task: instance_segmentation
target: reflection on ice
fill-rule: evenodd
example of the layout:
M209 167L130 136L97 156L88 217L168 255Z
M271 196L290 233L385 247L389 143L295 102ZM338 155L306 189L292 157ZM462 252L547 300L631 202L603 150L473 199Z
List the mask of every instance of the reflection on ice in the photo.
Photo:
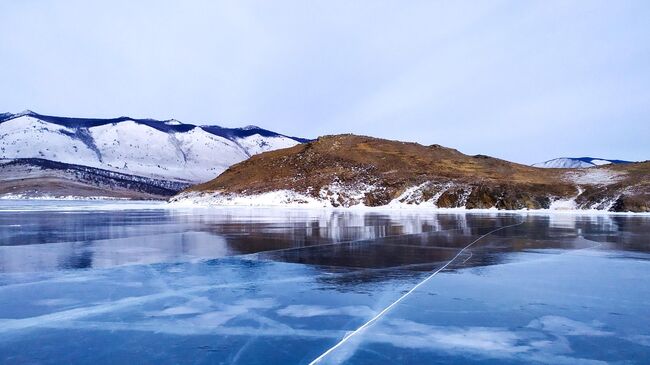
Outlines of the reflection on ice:
M330 308L322 306L312 305L291 305L276 311L279 315L284 316L300 318L323 316L340 315L364 317L368 317L369 318L373 316L375 312L370 308L366 306L343 306L334 308Z
M230 253L224 238L201 232L181 232L183 233L154 234L146 236L124 237L117 239L106 239L78 242L58 242L45 245L19 245L0 247L0 270L7 272L20 272L49 271L65 269L104 268L130 264L147 264L164 262L191 261L200 259L222 257Z
M613 333L601 330L603 323L595 320L590 324L579 322L563 317L550 315L542 317L531 322L527 327L541 330L561 335L574 336L606 336L613 335Z
M197 363L310 363L389 305L455 256L462 247L497 228L523 222L484 237L447 268L350 341L323 358L323 363L375 364L380 363L584 363L617 362L641 363L650 356L649 288L641 279L650 273L650 218L639 216L508 214L436 214L423 211L364 211L251 209L171 210L153 206L124 209L113 203L110 209L91 209L94 203L57 209L53 204L40 211L29 203L14 203L10 208L0 210L0 363L186 363L188 358Z
M389 320L376 327L374 332L365 335L366 346L387 345L400 349L422 351L419 355L422 359L428 358L427 352L444 353L441 357L451 358L460 355L467 360L456 359L457 363L467 363L473 355L483 359L510 360L518 359L525 363L582 364L601 364L605 362L590 359L570 356L575 352L571 347L567 336L613 336L613 334L595 329L591 331L563 334L545 328L533 330L521 329L510 329L502 327L477 327L433 326L402 319ZM346 353L344 349L341 353L334 354L322 363L339 363L353 360L353 353ZM554 320L564 322L583 329L590 328L589 325L556 316ZM360 351L358 342L353 346L353 350ZM534 321L528 327L546 319L542 318ZM362 352L369 352L366 347Z
M650 298L650 286L640 284L636 276L648 270L648 262L612 257L605 252L594 252L588 250L554 253L515 254L520 258L508 264L443 273L437 280L426 283L418 292L401 303L381 320L365 330L361 336L337 349L324 359L322 363L425 362L466 363L476 361L492 363L510 362L567 364L620 362L643 363L650 352L647 310Z

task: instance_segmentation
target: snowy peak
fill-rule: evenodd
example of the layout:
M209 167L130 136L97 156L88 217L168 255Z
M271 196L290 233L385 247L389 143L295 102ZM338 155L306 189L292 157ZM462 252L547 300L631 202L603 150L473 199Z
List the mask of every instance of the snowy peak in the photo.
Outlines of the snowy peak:
M248 129L188 124L172 119L164 121L123 117L109 119L77 118L50 116L27 111L16 114L0 114L0 159L36 158L103 169L132 175L194 183L206 181L215 177L232 165L258 153L293 146L307 140L291 137L257 127Z
M563 158L558 158L539 163L532 164L533 167L548 168L585 168L598 166L612 164L616 164L631 163L631 161L617 160L604 159L600 158L584 157L575 158L565 157L561 157Z
M300 143L305 143L310 141L310 139L284 135L255 126L248 126L241 128L229 128L212 125L202 125L201 128L210 133L229 139L235 139L248 137L256 135L269 138L270 137L280 137L292 139Z

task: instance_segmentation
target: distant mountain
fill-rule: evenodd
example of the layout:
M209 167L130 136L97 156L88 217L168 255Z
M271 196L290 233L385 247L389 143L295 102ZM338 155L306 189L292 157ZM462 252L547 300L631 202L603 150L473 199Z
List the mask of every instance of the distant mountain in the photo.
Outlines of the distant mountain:
M608 165L589 169L540 169L482 155L468 156L456 150L436 145L429 146L354 135L323 136L315 141L289 148L260 154L231 167L214 180L190 188L170 200L175 204L204 205L304 205L333 207L374 206L400 207L417 205L431 208L534 209L589 209L619 211L650 211L650 162Z
M186 183L197 183L213 179L230 166L260 152L289 147L308 141L307 139L288 136L254 126L242 128L224 128L219 126L186 124L175 120L159 120L124 117L108 119L73 118L44 115L29 111L16 114L8 113L0 114L0 159L39 159L84 166L130 175Z
M616 164L631 163L631 161L615 160L587 157L572 158L568 157L561 157L563 158L558 158L539 163L536 163L531 166L543 168L585 168L604 165L612 164Z

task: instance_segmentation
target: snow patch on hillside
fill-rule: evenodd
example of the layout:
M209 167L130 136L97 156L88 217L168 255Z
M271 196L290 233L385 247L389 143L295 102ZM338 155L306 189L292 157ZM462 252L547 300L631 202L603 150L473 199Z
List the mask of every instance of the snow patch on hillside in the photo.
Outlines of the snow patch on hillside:
M574 196L574 198L568 199L559 199L552 202L551 203L549 207L549 210L577 210L578 208L576 201Z
M326 187L320 188L318 195L322 201L327 201L330 206L348 206L363 205L367 194L377 192L379 188L373 185L364 183L360 183L352 185L348 184L342 184L340 181L336 180Z
M170 200L167 206L171 208L203 208L226 207L261 207L302 208L313 209L317 208L346 209L384 209L395 210L424 209L428 211L453 212L473 212L477 213L488 212L503 212L508 210L500 210L494 207L486 209L468 209L463 206L455 208L440 208L431 202L417 204L400 201L396 199L386 205L381 206L369 207L361 203L350 206L333 205L329 199L316 198L288 190L278 190L265 193L248 195L213 192L198 192L182 193ZM579 208L574 197L569 199L557 199L553 201L548 209L526 209L514 210L514 212L531 213L559 213L636 214L643 214L647 215L650 213L634 213L608 212L613 202L609 201L602 207L591 206L593 207Z
M391 201L388 206L400 207L406 205L415 205L423 207L438 208L437 203L442 194L453 187L458 187L458 185L450 183L444 184L434 184L430 182L424 182L424 183L408 188L399 196ZM424 193L425 190L436 190L434 194L427 198Z
M337 181L328 186L320 189L317 197L289 190L279 190L257 194L238 194L218 192L196 192L182 193L170 200L170 204L177 206L247 206L262 207L266 206L301 207L363 207L366 194L376 191L377 187L367 184L359 184L355 186L344 186Z
M382 189L370 184L359 184L355 186L344 185L336 181L316 192L309 188L305 194L289 190L279 190L259 194L212 192L201 192L181 193L169 201L172 206L193 207L228 206L281 207L330 208L362 208L367 206L368 199L374 195L384 193ZM417 208L435 210L462 210L466 209L468 198L472 192L472 187L453 183L445 183L426 182L406 189L402 194L385 205L371 208L402 209ZM547 209L529 209L523 208L517 211L607 211L611 209L619 195L602 199L589 205L578 204L577 200L585 190L579 187L576 195L571 197L557 197L549 196L550 204ZM604 174L600 169L573 175L578 181L601 182L612 178L612 174ZM440 197L450 189L459 196L454 208L440 208L437 204ZM471 211L495 211L500 210L494 206L486 209L471 209Z
M170 200L170 205L176 207L199 207L222 206L242 206L265 207L309 207L313 208L332 207L329 201L324 199L318 199L288 190L280 190L259 194L246 195L221 193L217 192L213 193L199 193L193 192L180 194Z
M614 171L607 168L600 168L598 169L587 169L579 171L573 171L565 174L566 178L573 183L585 185L606 185L615 183L623 178L625 175L617 171Z
M591 161L593 164L598 166L612 164L612 162L607 160L595 159L591 160Z
M286 137L264 137L258 134L236 139L236 141L250 156L264 152L279 149L291 147L297 145L296 141Z

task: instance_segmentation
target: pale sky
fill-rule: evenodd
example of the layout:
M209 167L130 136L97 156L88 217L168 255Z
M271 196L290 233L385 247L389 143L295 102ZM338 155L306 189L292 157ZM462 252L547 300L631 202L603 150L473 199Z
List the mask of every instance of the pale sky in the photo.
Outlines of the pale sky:
M229 1L18 1L0 0L0 112L19 112L27 108L43 114L86 117L146 117L234 127L253 124L285 134L311 138L326 134L352 133L452 147L469 154L485 154L527 164L563 156L587 156L635 160L650 160L650 1L485 1Z

